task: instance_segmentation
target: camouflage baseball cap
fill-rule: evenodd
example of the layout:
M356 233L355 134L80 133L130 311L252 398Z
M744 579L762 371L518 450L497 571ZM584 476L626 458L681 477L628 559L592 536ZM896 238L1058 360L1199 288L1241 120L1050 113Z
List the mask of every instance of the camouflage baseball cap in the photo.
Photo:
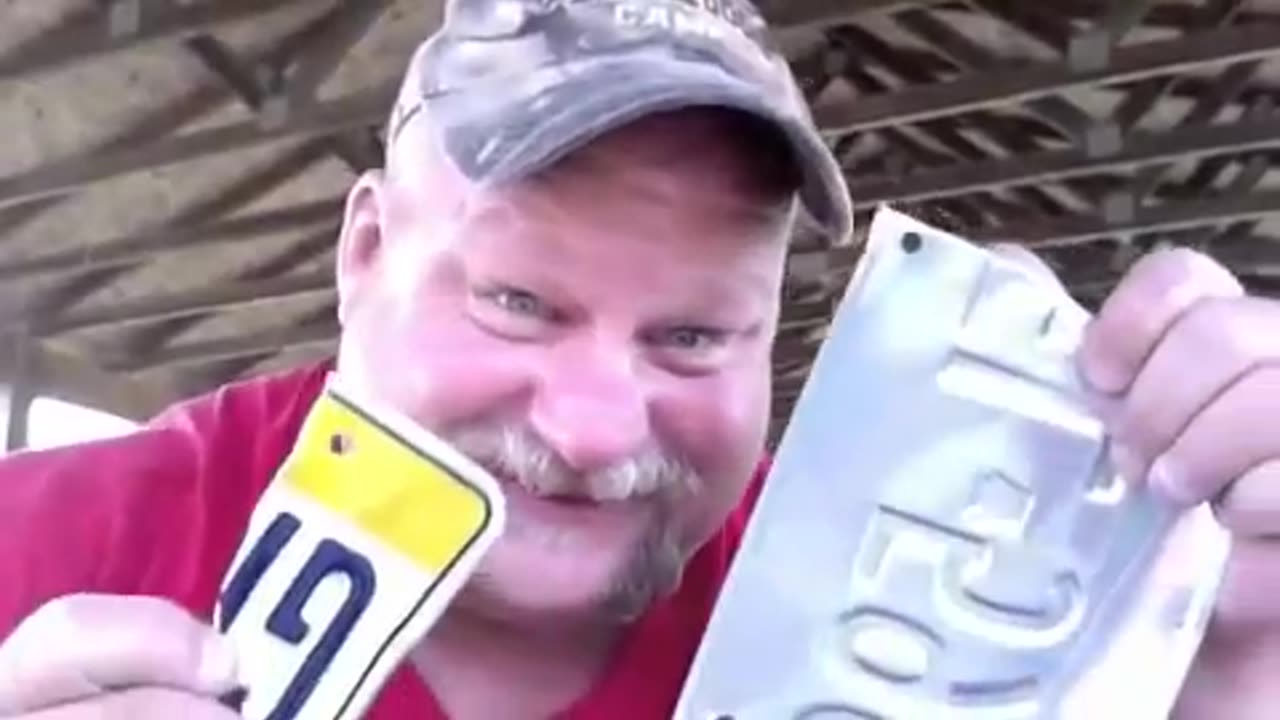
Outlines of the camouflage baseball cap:
M443 26L417 49L408 70L388 128L389 145L407 124L422 114L459 170L475 182L506 182L539 171L603 133L650 114L686 107L715 106L735 109L761 117L780 130L803 173L802 205L827 234L841 240L851 232L852 212L843 174L813 123L809 110L784 58L770 48L765 20L747 0L448 0Z

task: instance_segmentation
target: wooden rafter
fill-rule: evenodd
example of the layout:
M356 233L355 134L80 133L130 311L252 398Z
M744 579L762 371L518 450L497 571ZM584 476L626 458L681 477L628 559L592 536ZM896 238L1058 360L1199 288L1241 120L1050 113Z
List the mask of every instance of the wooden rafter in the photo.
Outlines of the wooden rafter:
M381 0L346 0L311 24L271 45L268 51L244 60L234 56L223 44L208 34L198 34L183 41L188 49L226 83L225 92L233 92L251 111L279 116L295 106L310 99L316 87L336 69L342 55L362 36L387 4ZM267 167L209 199L192 206L166 225L172 230L174 225L202 223L239 207L307 169L319 158L318 148L326 149L357 173L380 162L382 147L372 133L356 130L304 142ZM145 263L146 257L139 257L135 263L89 269L28 304L32 324L57 325L58 317L76 302ZM265 87L274 81L259 79L262 74L272 78L287 75L284 86ZM287 92L288 98L283 109L271 107L272 98ZM188 323L207 317L207 313L183 318ZM167 328L174 334L179 328L176 321ZM251 71L253 67L266 68L264 74ZM30 204L52 205L57 199ZM184 101L179 107L195 105Z
M333 344L339 333L335 310L327 309L322 313L312 313L307 319L277 328L213 340L194 341L160 349L146 355L121 356L107 361L107 367L115 371L132 373L184 366L201 366L216 362L263 355L301 347Z
M332 272L327 271L289 277L282 277L255 282L225 283L210 288L158 294L118 303L112 306L87 309L65 315L27 328L33 335L44 337L86 329L126 325L207 314L222 310L243 308L301 296L330 294L334 287Z
M1050 151L1014 158L961 165L932 171L926 175L905 179L855 181L851 183L854 202L862 207L891 202L917 202L1015 186L1059 180L1104 172L1126 170L1151 164L1235 154L1280 147L1280 118L1264 118L1224 124L1181 127L1162 132L1148 131L1132 133L1119 152L1105 156L1092 156L1080 149Z
M830 133L845 133L899 124L917 122L1046 97L1079 87L1128 82L1210 66L1241 62L1280 55L1280 34L1272 26L1240 26L1197 33L1180 39L1152 41L1117 50L1103 68L1076 69L1065 63L1046 63L1039 66L975 74L963 79L941 84L920 86L897 93L859 99L846 105L817 105L814 113L821 126Z
M861 0L855 3L838 3L827 0L773 0L764 4L764 13L769 22L780 32L792 32L804 30L820 30L846 23L871 15L892 13L923 6L938 4L941 0Z
M88 360L44 344L33 343L26 349L30 354L21 359L27 366L19 367L15 353L0 353L0 379L13 379L20 373L26 373L41 395L96 408L135 420L146 419L173 400L173 394L167 387L153 383L144 383L130 377L109 372Z
M342 210L344 199L339 197L304 203L280 209L193 225L163 225L151 230L101 243L88 248L57 251L0 264L0 280L42 273L79 272L108 267L129 266L168 254L179 253L191 248L253 240L262 235L323 224L328 226Z
M318 102L292 113L290 119L278 125L267 125L258 120L248 120L159 140L145 145L98 152L57 162L0 180L0 207L69 193L93 183L134 172L162 167L285 139L324 136L381 122L391 105L397 89L397 83L392 82L356 92L340 98Z
M774 0L761 2L803 81L804 92L848 172L860 229L876 205L888 202L981 240L1019 240L1039 248L1081 299L1095 303L1139 253L1165 242L1193 246L1228 262L1254 291L1280 294L1280 191L1275 170L1280 151L1279 12L1244 0L1044 0ZM0 279L29 281L32 291L6 292L0 333L28 332L58 346L85 348L117 378L132 375L192 392L234 378L287 349L331 349L335 333L331 266L342 202L330 183L317 193L295 191L334 167L356 174L383 161L379 132L395 89L393 82L373 87L348 78L369 76L363 66L317 100L352 49L391 4L389 0L301 2L98 0L44 36L13 44L14 52L0 56L0 82L20 76L38 83L48 72L143 47L170 46L199 62L212 82L57 161L0 179ZM35 223L91 185L133 182L137 173L288 139L240 178L192 193L198 200L128 232L93 228L50 249L31 244ZM859 254L858 245L830 246L802 232L789 266L775 360L775 425L784 424ZM247 243L237 262L159 289L141 285L156 260L203 248L200 257ZM278 37L226 43L219 27L253 20L257 11L296 25ZM201 121L231 103L250 119L215 126ZM387 62L388 33L360 63ZM266 319L267 330L234 330L241 316ZM397 77L404 61L394 59L372 77ZM263 202L275 190L289 200ZM311 208L292 204L321 197Z
M215 2L152 2L145 9L135 0L116 0L108 10L88 13L45 35L23 44L0 59L0 82L31 80L40 74L99 59L106 55L128 51L147 44L159 43L208 31L218 26L248 19L302 0L219 0Z

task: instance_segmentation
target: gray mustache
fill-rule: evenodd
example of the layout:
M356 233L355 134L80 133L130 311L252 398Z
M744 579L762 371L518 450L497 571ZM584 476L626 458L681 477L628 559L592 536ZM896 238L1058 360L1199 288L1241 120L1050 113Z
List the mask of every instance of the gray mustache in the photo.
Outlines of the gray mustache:
M449 442L476 462L517 482L534 494L588 497L597 501L615 501L646 497L668 491L696 492L701 484L695 471L682 460L655 448L645 450L598 470L587 473L576 471L534 433L524 428L510 425L483 425L457 429L445 435Z

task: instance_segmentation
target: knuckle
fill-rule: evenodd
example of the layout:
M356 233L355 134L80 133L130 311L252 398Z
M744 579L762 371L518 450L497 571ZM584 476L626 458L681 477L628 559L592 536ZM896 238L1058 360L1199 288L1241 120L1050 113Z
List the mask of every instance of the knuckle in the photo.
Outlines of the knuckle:
M1242 286L1232 273L1223 265L1207 254L1185 247L1175 247L1157 251L1151 255L1151 275L1163 289L1163 294L1174 299L1185 293L1196 292L1217 295L1242 295Z
M1235 356L1249 356L1255 352L1253 339L1237 303L1231 299L1207 298L1196 303L1184 316L1180 324L1186 336L1186 342L1191 350L1210 350L1220 354L1225 353Z
M151 625L157 621L164 622L175 616L177 609L165 600L150 597L76 593L58 597L39 607L18 628L24 635L42 638L76 638L88 633L117 629L143 623Z
M1110 297L1105 307L1100 325L1111 329L1111 334L1127 338L1127 326L1137 324L1143 324L1147 322L1147 318L1154 317L1155 313L1151 303L1143 294L1133 292L1131 288L1121 288Z
M1120 291L1110 297L1099 316L1086 329L1083 351L1091 358L1104 359L1110 364L1127 371L1135 370L1143 348L1161 323L1159 309L1155 307L1140 294L1130 291Z
M1222 500L1212 504L1213 514L1222 527L1238 535L1247 536L1259 535L1267 531L1269 517L1251 508L1246 504L1236 502L1228 496Z
M52 641L63 636L74 636L79 634L78 630L87 624L88 607L98 602L95 596L80 594L73 594L59 597L42 604L19 624L10 641L15 643L40 642Z
M1271 459L1258 464L1233 481L1212 504L1216 516L1221 524L1238 535L1264 537L1274 536L1280 529L1280 499L1272 489L1280 479L1280 459Z
M1214 343L1205 346L1236 360L1242 366L1251 365L1263 359L1265 348L1260 341L1264 339L1253 325L1247 313L1243 312L1239 304L1226 301L1209 303L1214 312L1213 323L1217 330L1217 337L1205 341Z
M1216 362L1230 370L1232 381L1240 381L1246 372L1251 373L1250 384L1274 394L1275 380L1274 362L1280 359L1280 336L1275 333L1273 320L1259 316L1257 306L1248 298L1210 298L1197 303L1183 318L1179 330L1183 335L1182 343L1189 359L1193 360L1203 354L1212 353Z

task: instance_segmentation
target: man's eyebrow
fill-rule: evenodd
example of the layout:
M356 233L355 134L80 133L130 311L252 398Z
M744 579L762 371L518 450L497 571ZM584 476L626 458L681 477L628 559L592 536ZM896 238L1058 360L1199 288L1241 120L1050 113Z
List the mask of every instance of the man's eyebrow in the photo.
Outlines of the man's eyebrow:
M724 313L727 306L733 306L731 310L741 310L754 313L760 311L771 297L774 283L765 272L739 272L731 279L717 273L691 279L687 288L681 290L676 297L672 299L708 312Z

